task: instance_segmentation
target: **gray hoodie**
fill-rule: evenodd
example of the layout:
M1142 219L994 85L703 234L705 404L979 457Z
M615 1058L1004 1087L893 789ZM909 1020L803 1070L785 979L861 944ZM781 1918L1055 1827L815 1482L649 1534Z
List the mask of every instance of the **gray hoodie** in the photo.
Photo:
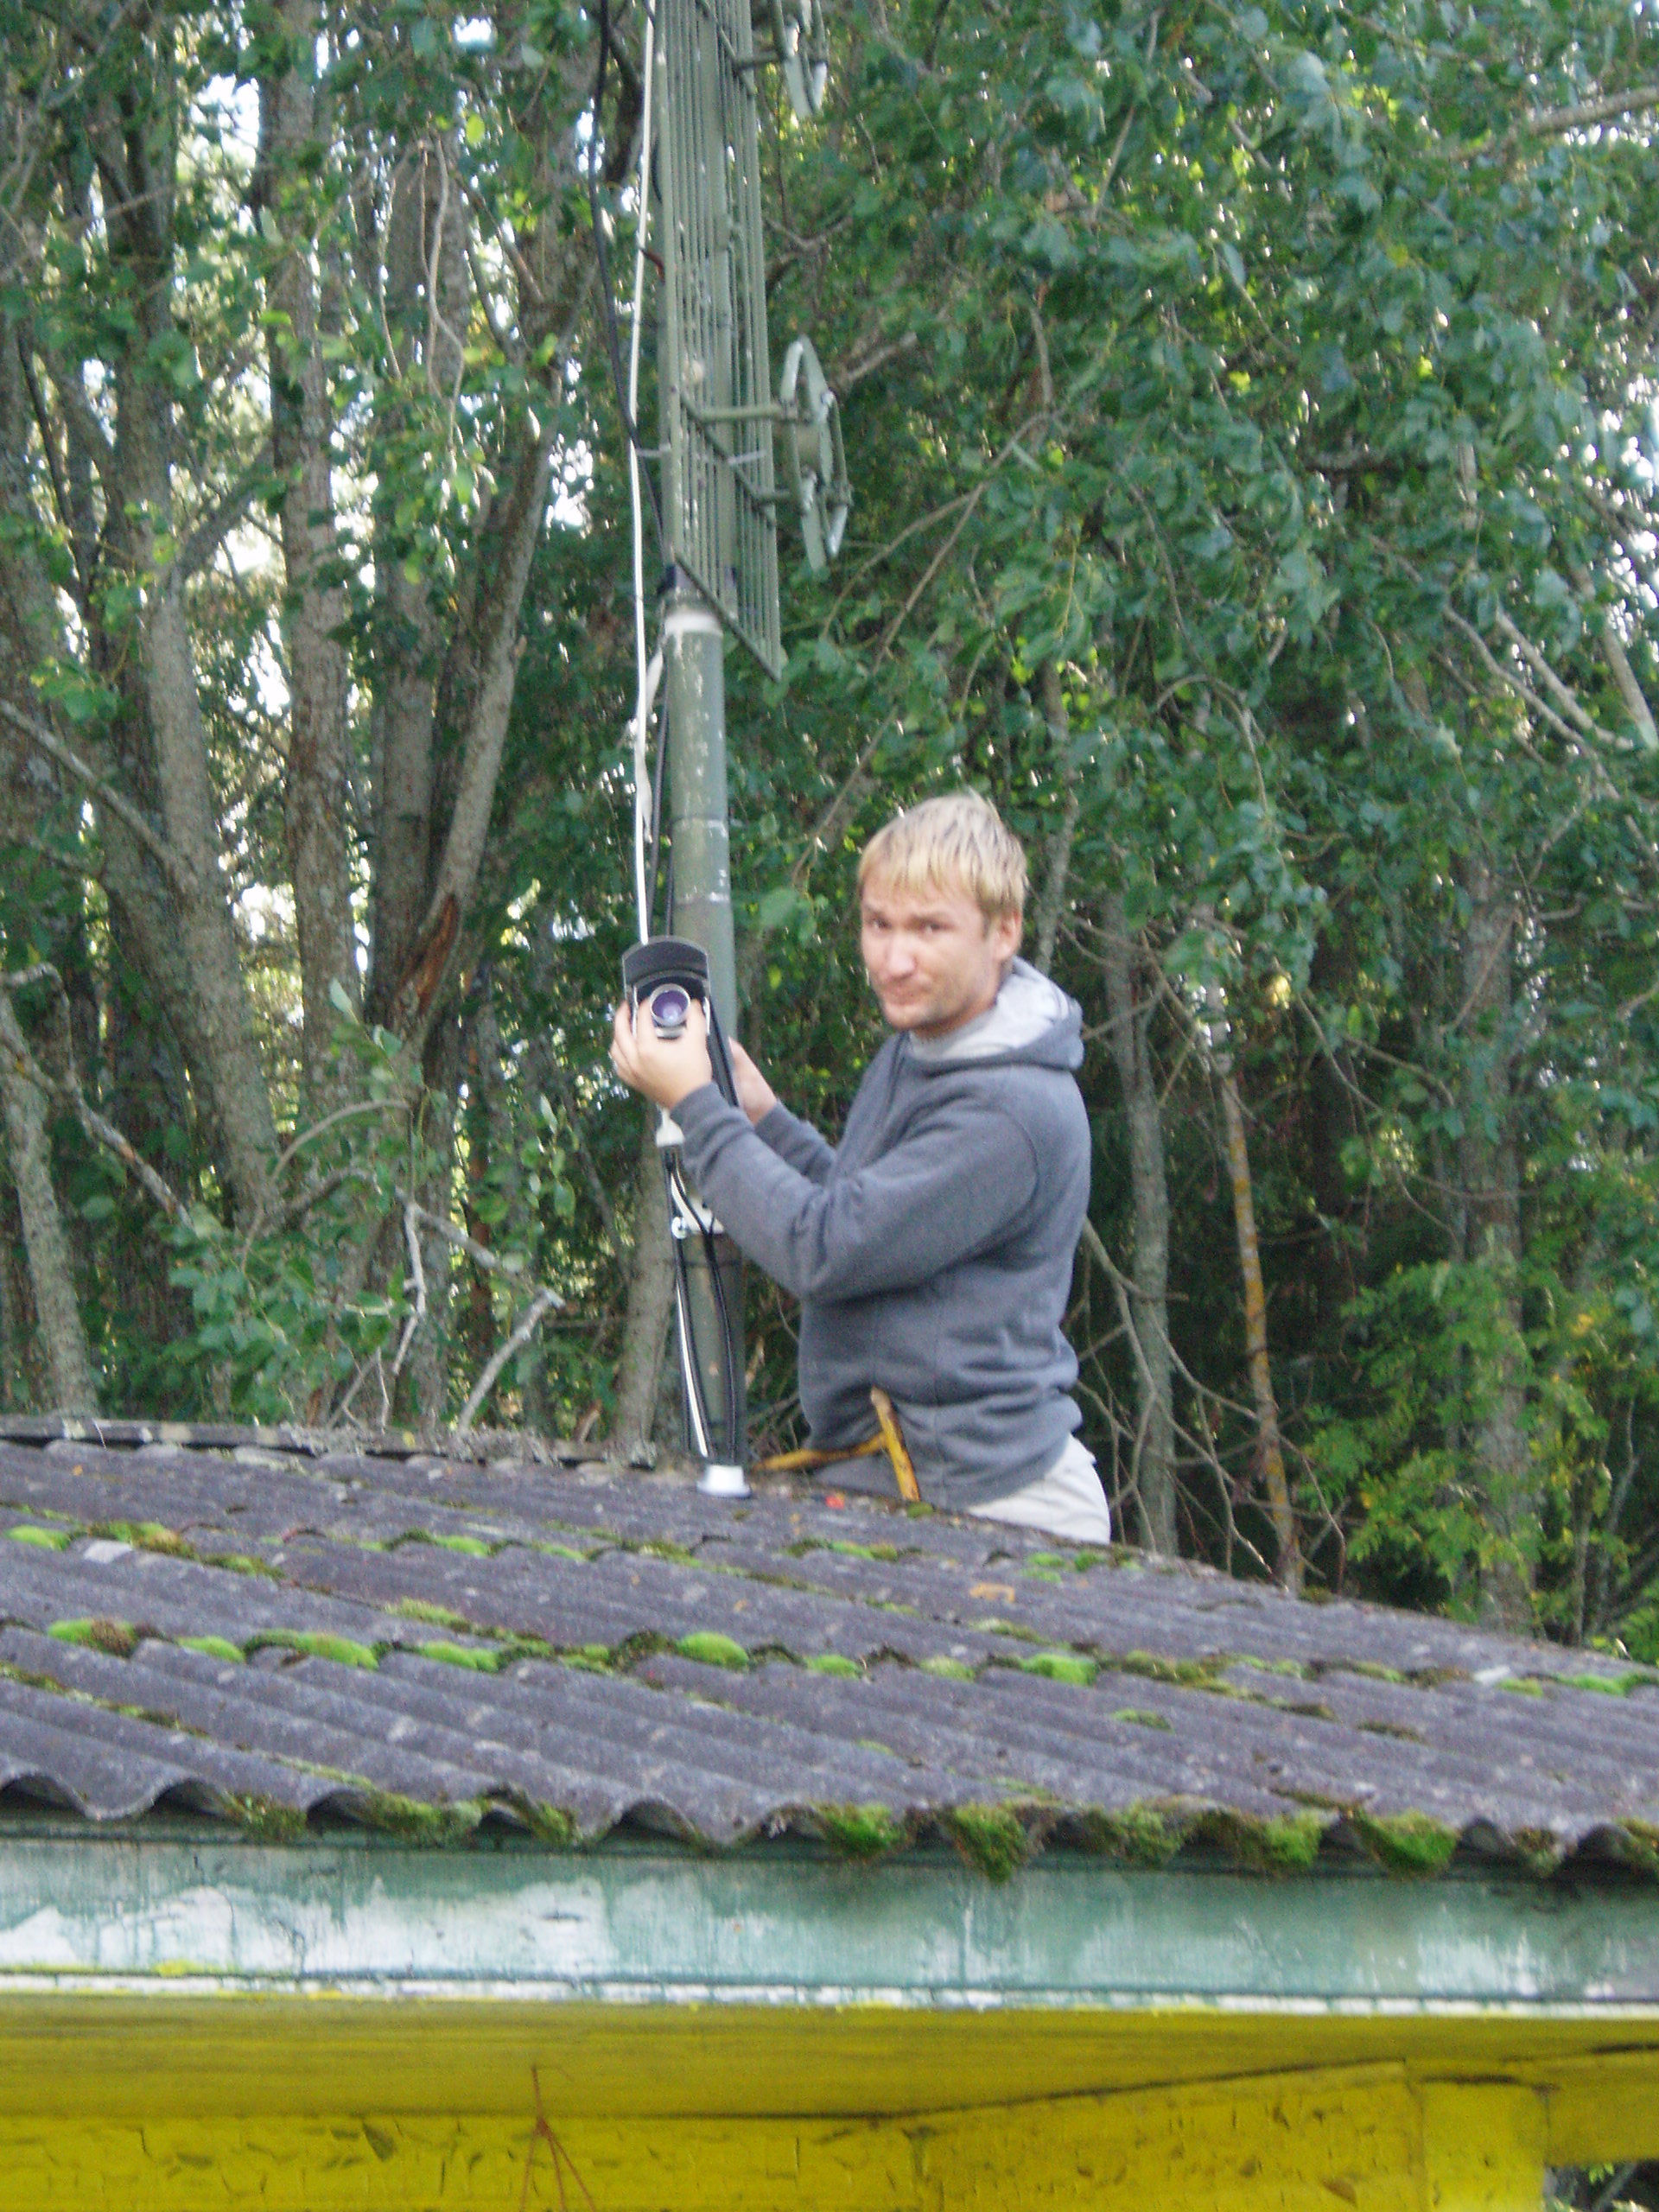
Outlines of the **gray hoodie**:
M1068 1393L1078 1370L1061 1327L1089 1192L1090 1132L1072 1071L1082 1063L1080 1008L1027 963L1016 959L991 1011L942 1039L891 1037L866 1071L837 1149L780 1105L754 1128L710 1084L677 1109L690 1178L741 1249L800 1300L799 1386L814 1445L830 1451L862 1443L872 1429L871 1385L891 1394L926 1500L957 1510L999 1500L1042 1477L1058 1459L1080 1417Z

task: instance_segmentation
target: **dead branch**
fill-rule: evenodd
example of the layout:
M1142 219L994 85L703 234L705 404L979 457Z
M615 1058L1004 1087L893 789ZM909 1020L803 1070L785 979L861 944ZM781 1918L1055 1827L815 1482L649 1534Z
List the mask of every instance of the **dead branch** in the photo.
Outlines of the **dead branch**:
M467 1433L480 1407L485 1403L508 1361L529 1340L549 1310L561 1306L563 1301L551 1290L543 1287L537 1294L523 1320L487 1363L470 1392L456 1423L456 1434Z

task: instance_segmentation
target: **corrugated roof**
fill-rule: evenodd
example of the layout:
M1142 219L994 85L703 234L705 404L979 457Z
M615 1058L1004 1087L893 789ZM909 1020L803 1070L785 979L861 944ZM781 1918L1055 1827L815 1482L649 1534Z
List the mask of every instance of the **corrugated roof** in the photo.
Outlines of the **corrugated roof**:
M341 1817L446 1840L504 1821L568 1846L635 1822L715 1847L793 1829L864 1853L944 1833L996 1873L1046 1844L1070 1844L1146 1862L1205 1845L1268 1868L1360 1849L1400 1872L1433 1871L1460 1846L1544 1872L1596 1860L1659 1872L1659 1673L1355 1602L1299 1603L1268 1587L850 1497L765 1495L735 1505L620 1469L435 1457L407 1442L383 1454L285 1433L0 1423L0 1802L48 1801L101 1821L183 1807L282 1835Z

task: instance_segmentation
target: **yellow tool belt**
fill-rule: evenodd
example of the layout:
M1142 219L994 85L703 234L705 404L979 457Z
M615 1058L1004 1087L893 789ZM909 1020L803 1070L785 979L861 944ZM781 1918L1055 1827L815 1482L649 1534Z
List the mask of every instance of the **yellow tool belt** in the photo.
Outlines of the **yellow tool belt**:
M848 1449L831 1451L808 1448L772 1455L756 1463L757 1471L766 1472L800 1471L886 1452L891 1465L899 1495L908 1503L920 1503L920 1492L911 1459L904 1443L892 1399L885 1390L874 1386L869 1394L878 1424L877 1431L861 1444Z

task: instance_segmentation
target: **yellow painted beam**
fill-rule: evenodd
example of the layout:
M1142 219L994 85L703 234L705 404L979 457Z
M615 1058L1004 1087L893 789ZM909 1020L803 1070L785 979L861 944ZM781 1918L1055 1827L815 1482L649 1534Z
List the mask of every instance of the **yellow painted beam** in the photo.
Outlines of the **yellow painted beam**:
M907 2120L626 2123L536 2115L444 2120L388 2115L111 2123L0 2124L0 2212L206 2212L252 2202L270 2212L510 2212L517 2202L613 2212L1035 2212L1083 2204L1141 2212L1149 2202L1305 2212L1422 2212L1416 2100L1399 2075L1208 2093L1046 2101Z
M0 2212L216 2212L248 2203L272 2212L508 2212L517 2203L598 2212L1143 2212L1149 2204L1205 2212L1536 2212L1548 2148L1544 2095L1533 2088L1487 2082L1416 2084L1396 2066L989 2106L906 2118L623 2121L549 2113L531 2085L518 2113L446 2118L382 2113L111 2122L101 2116L0 2121Z
M1562 2056L1528 2070L1542 2094L1545 2107L1548 2163L1565 2166L1659 2159L1659 2057L1651 2048L1605 2049L1592 2058L1572 2059Z
M1541 2202L1543 2171L1547 2156L1547 2113L1544 2096L1535 2088L1499 2082L1426 2083L1419 2091L1421 2116L1426 2212L1535 2212Z
M1659 2155L1659 2024L1649 2019L1394 2018L1219 2014L1213 2012L924 2013L867 2005L838 2011L364 2003L327 1999L39 1999L0 2000L0 2212L209 2212L256 2203L268 2212L512 2212L518 2203L617 2212L1129 2212L1175 2205L1192 2212L1536 2212L1543 2166Z
M359 2110L406 2114L518 2113L538 2069L548 2110L594 2118L766 2118L798 2114L880 2116L1040 2099L1381 2064L1405 2063L1420 2080L1461 2077L1524 2081L1551 2093L1552 2136L1590 2147L1551 2155L1556 2164L1659 2154L1659 2017L1611 2011L1563 2018L1487 2011L1444 2017L1213 2008L923 2010L875 2005L815 2007L561 2004L441 1998L404 2001L324 1996L25 1995L0 1987L0 2114L78 2117L92 2107L109 2120ZM1588 2140L1612 2127L1630 2147Z

